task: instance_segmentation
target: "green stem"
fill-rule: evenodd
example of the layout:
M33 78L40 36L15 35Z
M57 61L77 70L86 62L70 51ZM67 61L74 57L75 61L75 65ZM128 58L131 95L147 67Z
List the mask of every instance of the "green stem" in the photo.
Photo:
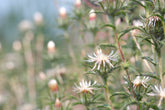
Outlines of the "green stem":
M161 85L163 89L164 87L164 81L163 77L162 64L161 52L159 53L158 54L159 66L159 72L161 81Z
M107 79L104 84L105 86L105 97L108 104L110 104L112 110L114 110L114 109L111 99L110 101L110 97L109 92L110 94L107 82Z

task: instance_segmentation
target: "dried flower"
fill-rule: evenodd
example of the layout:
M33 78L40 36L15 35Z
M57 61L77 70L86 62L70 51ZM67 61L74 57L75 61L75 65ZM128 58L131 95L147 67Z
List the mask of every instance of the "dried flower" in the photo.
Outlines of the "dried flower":
M63 19L66 18L66 9L63 7L62 6L59 10L60 17Z
M151 78L147 77L140 78L140 76L137 76L133 82L133 85L135 88L141 85L146 88L147 87L147 83L150 79Z
M161 86L157 87L159 86L154 86L154 88L152 88L153 92L147 94L147 95L152 96L159 96L160 98L158 105L159 106L160 106L163 99L164 97L165 99L165 87L164 90Z
M55 43L53 41L49 41L47 45L48 51L50 53L54 53L56 49L55 47Z
M81 80L83 81L79 83L79 87L76 83L73 91L77 92L78 93L89 93L93 94L93 90L96 90L96 88L92 86L96 85L96 80L92 85L91 81L87 82L88 81Z
M148 25L150 26L154 26L155 27L157 22L161 21L160 20L160 18L156 16L152 16L148 18L148 22L149 20Z
M40 12L36 12L34 15L34 20L37 25L42 25L43 21L43 17L41 13Z
M58 85L56 80L54 79L53 79L49 81L48 85L51 91L57 92L58 90Z
M157 16L152 16L147 19L146 28L145 28L148 33L150 33L150 35L154 38L156 38L152 40L156 41L154 40L156 39L157 40L163 40L164 38L164 32L162 23L161 19Z
M59 99L57 98L56 97L55 106L57 108L61 108L62 106L62 105Z
M78 9L81 5L81 0L76 0L75 3L75 4Z
M114 53L114 51L110 51L112 52L108 55L103 54L101 49L97 49L96 53L93 53L93 56L88 55L88 56L90 59L86 61L91 62L95 62L95 64L93 68L91 69L94 70L98 64L97 70L98 69L99 70L101 66L102 64L104 68L106 63L110 66L108 67L114 67L110 61L117 61L117 57L116 59L117 55L112 53Z

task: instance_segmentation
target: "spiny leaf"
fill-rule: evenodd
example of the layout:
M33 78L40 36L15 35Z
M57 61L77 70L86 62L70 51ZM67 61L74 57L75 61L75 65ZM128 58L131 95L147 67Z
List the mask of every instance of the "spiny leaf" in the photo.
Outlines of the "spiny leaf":
M122 109L120 110L127 110L127 106L137 104L137 102L136 101L132 101L127 103L122 107Z
M146 8L141 2L136 0L131 0L137 3L143 7Z
M141 32L145 32L144 31L141 27L131 27L121 32L120 33L118 37L118 39L119 39L127 33L131 31L132 30L137 29L141 31Z
M112 47L117 48L115 45L107 43L101 43L99 46L102 48L108 47Z
M115 29L115 26L111 24L103 24L105 25L101 26L101 29L107 27L111 27L109 28Z
M129 97L131 96L127 93L125 92L116 92L114 93L109 97L111 98L115 96L122 95Z
M142 73L144 74L140 74L140 76L148 76L152 78L156 79L160 81L160 78L150 73Z
M144 59L148 61L154 65L155 67L157 64L152 58L145 56L141 58Z

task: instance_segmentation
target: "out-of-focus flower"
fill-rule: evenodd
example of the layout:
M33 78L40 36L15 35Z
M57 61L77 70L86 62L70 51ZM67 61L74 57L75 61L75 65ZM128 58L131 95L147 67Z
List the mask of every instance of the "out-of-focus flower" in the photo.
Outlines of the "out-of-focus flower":
M134 20L133 23L133 25L137 27L142 26L143 26L143 23L142 22L138 20Z
M42 25L43 23L43 17L41 13L40 12L36 12L34 15L34 20L37 25Z
M154 88L152 88L153 92L147 94L147 95L152 96L159 96L160 98L158 105L159 106L160 106L163 99L164 98L165 100L165 87L164 89L160 86L154 86Z
M55 43L53 41L49 41L47 45L48 51L50 53L54 53L56 49L55 47Z
M96 14L94 9L92 9L91 11L90 9L89 16L89 20L91 21L96 20Z
M41 80L45 80L46 79L46 75L42 72L39 73L39 77Z
M55 106L57 108L61 108L62 106L62 105L59 99L57 98L56 97Z
M134 26L139 27L141 26L144 27L144 25L141 21L137 20L134 20L133 23ZM136 36L139 32L139 30L137 29L135 29L131 31L132 36Z
M99 70L101 66L102 64L104 68L106 64L106 62L109 66L110 67L114 67L111 62L112 61L117 61L117 56L118 55L114 54L114 51L110 51L112 52L108 55L105 55L104 52L103 54L101 49L97 49L96 53L93 53L92 57L91 55L88 55L89 59L89 60L86 61L91 62L95 62L95 64L93 68L91 69L94 70L98 64L97 70L98 69Z
M26 31L31 30L33 26L31 22L27 20L24 20L20 22L19 27L20 31Z
M140 76L137 76L133 82L133 85L135 88L141 85L142 86L146 88L147 86L147 82L151 79L149 77L145 77L141 78Z
M75 0L75 5L78 9L81 5L81 0Z
M97 4L100 2L104 1L102 0L90 0L92 3Z
M20 51L22 49L22 45L20 41L14 41L13 44L13 49L16 51Z
M55 79L51 79L48 84L49 87L51 91L57 92L58 90L58 85L56 80Z
M62 19L66 18L67 14L66 16L66 9L63 7L62 6L59 10L59 14Z
M97 82L96 81L93 83L90 82L92 81L86 82L88 81L81 80L83 81L79 83L79 87L76 83L73 91L75 91L77 93L89 93L93 94L93 90L95 90L97 89L93 86L96 85Z

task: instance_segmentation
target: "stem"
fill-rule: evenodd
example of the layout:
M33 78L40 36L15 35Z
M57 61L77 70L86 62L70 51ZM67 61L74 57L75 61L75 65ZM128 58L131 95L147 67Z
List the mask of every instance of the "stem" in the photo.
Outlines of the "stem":
M164 87L164 82L163 84L164 80L163 77L162 64L161 51L158 55L159 65L159 72L161 81L161 85L163 89Z
M136 37L134 36L132 36L134 41L135 42L137 47L139 50L141 55L144 56L144 53L143 55L142 50L138 42L137 41ZM147 61L145 59L143 60L147 67L150 71L154 72Z
M117 43L120 54L122 58L122 61L125 62L125 60L122 50L121 45L120 45L117 33L118 32L114 29L115 38ZM125 69L128 79L131 91L134 98L136 99L136 98L132 85L130 78L129 73L127 69ZM139 106L137 105L138 110L140 110Z
M110 99L108 86L107 81L105 81L105 96L106 100L108 103L109 104L110 104L112 110L114 110L114 108L111 100Z
M66 31L64 35L66 39L66 41L68 44L68 48L69 54L72 59L72 61L75 65L76 63L77 62L72 48L70 42L69 37L67 32Z
M36 104L36 95L35 80L35 74L34 63L34 59L33 54L31 48L31 41L32 39L28 37L32 37L28 34L32 34L27 32L25 35L25 38L23 40L24 52L24 56L26 63L27 67L27 71L28 83L27 81L28 85L28 91L30 100L35 106Z

